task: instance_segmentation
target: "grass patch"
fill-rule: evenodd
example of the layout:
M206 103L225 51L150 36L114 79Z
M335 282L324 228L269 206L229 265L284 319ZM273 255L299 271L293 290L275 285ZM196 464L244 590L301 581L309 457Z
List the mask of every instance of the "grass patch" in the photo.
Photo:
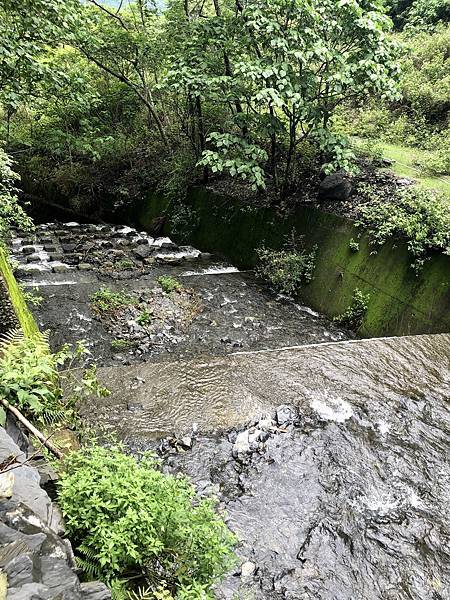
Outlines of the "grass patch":
M373 140L374 147L381 150L383 157L394 161L393 165L387 168L400 177L406 177L415 179L420 187L431 190L443 192L450 200L450 177L442 175L438 177L428 176L423 174L418 166L430 153L421 149L392 144L378 140ZM366 140L361 138L352 138L357 150L367 145L370 140Z
M94 311L99 314L110 313L114 312L126 306L134 304L136 300L133 296L124 292L115 292L107 287L102 287L90 297L91 304Z
M125 339L115 338L117 339L112 340L111 345L112 350L119 352L122 351L127 350L135 346L135 344L133 341Z
M160 286L164 292L168 294L174 291L181 291L183 288L182 284L175 278L170 276L162 276L157 279L157 282Z

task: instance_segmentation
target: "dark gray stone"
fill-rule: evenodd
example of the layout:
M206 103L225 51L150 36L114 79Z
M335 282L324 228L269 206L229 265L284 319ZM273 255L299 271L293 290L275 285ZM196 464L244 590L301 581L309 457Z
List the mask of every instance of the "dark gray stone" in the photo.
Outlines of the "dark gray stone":
M295 408L287 405L281 405L276 410L276 419L277 423L281 426L290 424L294 422L297 416L297 412Z
M100 582L89 582L81 584L81 592L83 600L110 600L111 596L111 592L106 585Z
M12 559L4 568L4 571L8 578L8 583L9 587L13 587L19 588L24 585L29 583L33 583L33 562L28 554L22 554Z
M352 192L352 185L348 177L343 173L335 173L324 178L319 187L319 199L324 200L334 200L343 201L348 199Z
M140 245L133 251L135 255L142 259L148 258L152 253L153 251L152 247L147 243L146 244L142 244Z
M55 273L64 273L69 271L70 269L71 268L67 265L63 264L60 264L52 266L52 271Z
M76 248L76 244L63 244L62 247L62 251L63 249L64 253L72 253L74 252Z
M46 586L39 583L31 583L25 585L18 589L17 588L9 589L7 595L7 600L51 600L51 594Z

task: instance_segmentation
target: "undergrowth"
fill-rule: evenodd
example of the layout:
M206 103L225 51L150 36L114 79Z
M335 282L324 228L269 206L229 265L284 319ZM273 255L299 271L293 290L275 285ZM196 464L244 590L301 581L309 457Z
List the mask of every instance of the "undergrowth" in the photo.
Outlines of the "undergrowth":
M120 447L103 448L95 445L72 453L65 459L64 468L59 483L59 502L66 520L66 526L80 558L80 565L89 576L101 578L123 593L115 593L123 598L127 579L131 578L148 590L148 598L206 599L213 584L222 577L233 563L234 536L228 530L222 518L215 510L215 502L210 499L196 499L194 486L185 478L162 474L152 456L144 455L141 460L125 454Z
M131 295L121 291L119 292L114 292L109 288L104 286L90 296L91 305L94 311L99 314L108 313L113 313L125 306L136 303L136 299Z
M81 378L78 377L78 366L88 352L82 343L78 343L75 349L65 346L58 353L52 354L48 344L48 337L42 334L27 338L20 332L11 332L0 341L0 396L38 423L44 425L73 423L77 418L75 406L80 397L85 393L103 396L108 394L107 390L98 383L94 366L81 372ZM72 390L64 394L63 387Z
M313 278L317 248L315 247L310 251L305 250L295 239L295 232L286 245L284 249L278 250L269 249L263 246L257 249L258 265L256 271L261 278L269 282L272 287L278 292L292 297L298 293L303 285L309 283Z
M169 276L162 276L157 279L157 282L165 293L169 294L174 291L182 291L182 284L178 280L173 277Z
M359 190L369 199L369 203L360 207L360 215L356 224L368 231L373 245L382 246L388 239L398 236L403 237L406 241L408 249L414 257L413 267L417 272L421 269L430 251L437 250L450 255L450 202L443 194L435 193L414 187L399 193L392 198L384 198L374 187L366 185Z
M351 303L347 309L342 314L337 316L333 319L336 324L356 331L362 324L368 309L370 298L370 294L365 294L357 288L353 292Z

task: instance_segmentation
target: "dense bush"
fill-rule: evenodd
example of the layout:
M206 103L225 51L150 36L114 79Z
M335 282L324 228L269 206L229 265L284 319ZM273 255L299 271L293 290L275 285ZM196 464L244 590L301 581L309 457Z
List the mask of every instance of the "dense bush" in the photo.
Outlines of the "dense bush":
M406 239L408 248L414 257L414 265L417 270L422 266L430 250L435 249L450 255L450 202L445 195L414 187L403 192L390 199L380 195L372 188L361 189L370 201L360 208L360 215L357 224L368 230L374 244L380 246L395 235Z
M364 318L367 312L370 299L370 294L364 294L360 289L356 288L353 293L351 302L347 309L342 314L335 317L334 322L341 326L356 330L362 325Z
M303 285L308 283L312 280L315 266L316 248L310 252L298 247L290 247L280 250L267 249L264 245L257 250L258 262L257 273L260 277L269 282L272 287L278 292L290 296L295 296L300 290Z
M139 575L142 581L154 592L164 583L172 594L180 593L178 597L206 598L205 593L215 581L224 575L232 563L234 538L215 509L214 501L207 499L195 499L195 489L186 479L160 473L152 457L144 456L140 461L123 453L120 448L103 448L95 446L71 454L67 459L59 484L59 502L64 514L68 531L87 571L110 582L120 578ZM190 585L203 591L204 595L187 595Z
M95 366L82 371L80 377L73 374L83 365L83 359L89 353L82 343L78 343L75 349L65 346L57 353L50 352L47 336L39 334L26 338L21 332L13 332L4 338L0 345L0 396L34 420L45 425L54 422L72 424L76 418L75 404L83 394L105 396L109 393L97 380ZM62 393L66 387L66 394Z
M5 239L11 226L16 225L24 229L32 229L32 222L18 202L15 186L19 176L13 171L11 158L0 147L0 243Z
M438 28L432 33L423 32L405 35L404 40L407 53L403 67L404 72L401 82L401 87L403 98L403 103L418 115L422 116L428 123L445 122L450 108L450 26Z

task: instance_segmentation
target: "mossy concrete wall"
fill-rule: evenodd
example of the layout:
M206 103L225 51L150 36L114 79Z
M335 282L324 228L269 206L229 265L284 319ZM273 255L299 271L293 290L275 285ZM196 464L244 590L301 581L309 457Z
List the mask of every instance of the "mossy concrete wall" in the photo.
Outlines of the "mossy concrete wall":
M8 260L5 250L0 245L0 276L3 280L10 300L20 326L26 336L30 337L39 333L38 327L28 307L23 295L22 291L15 278Z
M438 253L432 254L421 273L417 276L411 267L412 258L403 242L398 240L387 243L375 253L366 234L358 239L361 232L347 219L306 206L300 206L286 218L279 217L273 208L251 208L236 201L196 187L190 194L189 201L199 218L198 226L189 235L189 242L205 251L221 253L240 268L252 268L256 262L256 248L263 243L272 248L280 248L294 228L298 235L304 236L304 243L310 249L316 244L318 248L314 281L303 288L300 299L316 310L333 317L343 312L350 304L354 290L358 288L371 296L367 313L359 333L364 337L450 332L450 257ZM165 214L168 204L164 199L151 195L137 210L140 225L150 228L153 219ZM351 239L359 241L359 251L353 252L349 245ZM166 225L167 234L171 233L170 217Z

